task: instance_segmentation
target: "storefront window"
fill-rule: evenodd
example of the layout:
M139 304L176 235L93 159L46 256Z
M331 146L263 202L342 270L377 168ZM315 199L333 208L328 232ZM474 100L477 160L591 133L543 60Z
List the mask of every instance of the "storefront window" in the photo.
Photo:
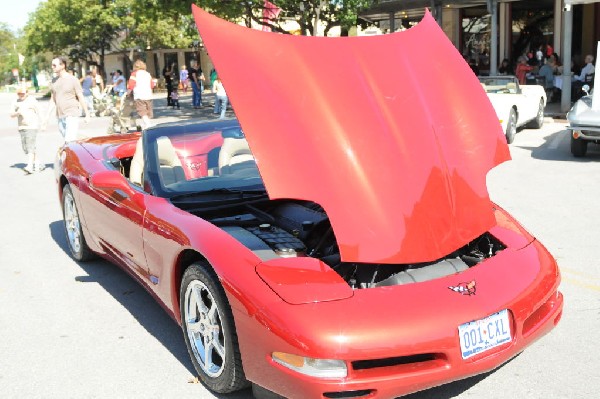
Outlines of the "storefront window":
M531 64L538 63L540 61L532 58L537 58L536 53L540 50L544 59L554 52L552 45L554 41L554 12L552 7L545 7L531 8L527 9L514 6L512 12L512 56L513 62L521 56L527 56Z
M464 14L462 20L462 54L476 74L489 74L490 62L491 16L483 9L469 9L469 13Z

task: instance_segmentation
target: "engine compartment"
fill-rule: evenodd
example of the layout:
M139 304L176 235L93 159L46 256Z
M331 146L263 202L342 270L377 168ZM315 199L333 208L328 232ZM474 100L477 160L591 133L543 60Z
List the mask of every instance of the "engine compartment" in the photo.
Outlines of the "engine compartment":
M263 260L267 260L279 257L311 257L319 259L335 271L354 289L361 289L406 284L426 281L461 272L480 263L506 248L500 241L487 232L456 251L433 262L409 264L365 264L342 262L339 250L333 230L324 209L316 203L296 200L271 200L263 200L231 204L225 207L197 208L188 211L210 222L234 237Z

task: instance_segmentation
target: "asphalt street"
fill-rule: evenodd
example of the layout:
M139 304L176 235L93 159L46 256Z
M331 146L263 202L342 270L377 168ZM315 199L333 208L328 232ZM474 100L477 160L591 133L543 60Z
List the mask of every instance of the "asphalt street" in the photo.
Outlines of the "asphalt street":
M232 395L215 396L193 381L193 372L180 329L139 285L118 268L102 260L80 264L70 259L62 225L62 218L52 166L55 152L61 143L55 120L38 138L39 155L48 168L39 174L25 175L21 168L25 165L15 121L7 115L13 95L0 94L0 293L0 398L215 398L241 399L252 398L248 390ZM600 224L596 204L600 196L600 147L591 149L585 159L572 159L564 121L548 121L541 130L521 130L510 148L513 159L490 172L488 182L491 197L545 244L558 261L563 274L561 289L565 296L564 316L558 327L511 361L493 372L407 396L412 399L484 398L488 399L527 398L536 399L597 398L600 390L600 348L596 340L600 325L600 271L597 251L600 238ZM209 110L195 111L189 108L189 98L184 98L182 111L167 109L162 100L156 102L157 120L170 120L198 116L213 118ZM96 118L86 125L82 123L81 136L104 134L110 122L105 118Z

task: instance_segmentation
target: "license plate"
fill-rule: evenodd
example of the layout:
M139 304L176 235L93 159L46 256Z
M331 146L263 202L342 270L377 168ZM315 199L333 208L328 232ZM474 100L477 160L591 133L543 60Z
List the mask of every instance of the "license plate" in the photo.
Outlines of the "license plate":
M484 318L463 324L458 327L462 358L466 359L489 350L510 341L511 337L509 317L507 309Z

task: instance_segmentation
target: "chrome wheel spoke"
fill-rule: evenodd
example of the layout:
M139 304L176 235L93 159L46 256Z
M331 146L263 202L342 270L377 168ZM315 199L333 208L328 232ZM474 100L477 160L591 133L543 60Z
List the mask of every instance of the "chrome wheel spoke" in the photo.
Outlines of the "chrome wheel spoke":
M219 323L217 319L218 315L217 310L218 310L214 300L213 300L210 308L207 313L208 318L211 324L218 326Z
M219 342L219 333L215 331L213 338L213 346L215 350L219 355L223 360L225 356L225 349L224 345Z
M189 320L187 321L188 331L196 336L197 334L201 334L201 323L197 322L194 320Z
M197 362L203 371L210 377L216 377L220 375L224 369L225 357L225 348L221 332L221 325L218 306L208 288L201 281L194 281L188 286L185 296L185 313L184 317L186 322L187 335Z
M212 373L214 365L212 359L212 346L209 341L210 341L209 337L205 335L204 340L204 363L203 367L207 373Z
M65 226L70 247L75 252L79 252L81 247L80 225L77 211L75 203L73 197L70 195L66 195L64 203L64 210Z

